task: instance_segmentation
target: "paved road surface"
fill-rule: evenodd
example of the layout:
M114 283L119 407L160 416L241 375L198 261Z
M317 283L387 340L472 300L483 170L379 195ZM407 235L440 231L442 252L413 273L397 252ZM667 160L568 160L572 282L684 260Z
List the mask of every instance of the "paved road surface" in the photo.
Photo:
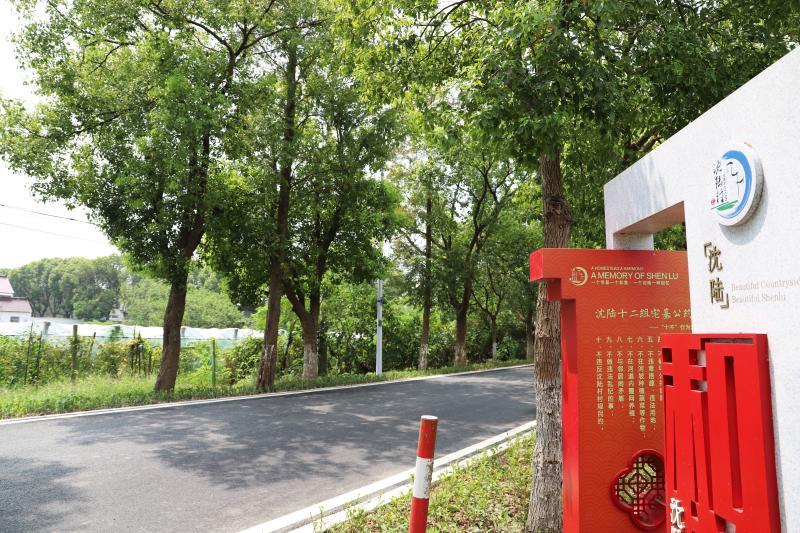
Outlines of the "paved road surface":
M534 415L531 367L345 390L69 418L0 426L0 528L1 532L58 531L136 532L237 531L314 504L413 467L419 416L425 413L440 416L437 456L445 455L532 420Z

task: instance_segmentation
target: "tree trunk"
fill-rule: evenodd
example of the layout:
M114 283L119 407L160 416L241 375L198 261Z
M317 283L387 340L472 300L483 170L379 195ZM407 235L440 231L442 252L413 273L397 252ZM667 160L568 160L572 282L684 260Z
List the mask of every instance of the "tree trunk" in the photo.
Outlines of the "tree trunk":
M287 282L286 295L300 323L304 349L303 372L303 379L309 381L317 378L319 370L318 340L319 320L321 305L321 293L318 288L311 291L309 298L309 310L305 306L305 299L288 280Z
M301 326L304 349L303 374L303 379L309 381L316 379L318 375L318 371L319 357L317 348L318 332L318 328L317 319L310 315L301 320Z
M328 371L328 356L327 333L327 323L324 319L320 321L318 337L319 371L319 375L327 375Z
M287 333L287 339L283 356L281 359L281 370L285 371L288 365L291 345L293 341L294 333L294 322L292 322L290 327Z
M155 391L166 391L174 389L177 377L181 344L181 328L186 302L188 271L182 275L182 280L173 281L171 285L163 323L163 338L161 364L155 386Z
M432 210L432 195L429 187L426 202L425 237L425 259L423 279L423 306L422 327L418 368L420 370L427 370L428 366L430 317L432 303L431 284L432 238L432 226L431 222Z
M548 302L546 298L546 286L543 282L538 288L535 327L534 358L534 389L537 405L537 436L534 450L533 467L533 480L528 513L525 532L558 532L562 530L562 472L560 308L559 302ZM557 150L554 155L546 154L540 155L540 169L543 203L544 227L544 248L568 247L571 218L569 205L564 195L563 179L560 163L560 154Z
M493 361L497 360L497 322L496 317L490 317L491 346L491 357Z
M274 385L280 315L280 303L282 295L282 273L280 251L272 261L271 260L269 294L267 308L267 314L264 335L264 344L262 356L259 366L257 382L257 389L261 391L271 389Z
M297 50L295 45L287 49L287 65L285 71L286 91L284 105L283 153L281 154L280 171L280 180L276 218L276 235L277 245L270 260L270 278L267 317L264 335L264 349L259 366L257 385L258 390L266 390L274 386L280 315L280 304L283 286L283 263L285 259L289 223L288 223L293 159L290 148L294 141L295 131L297 80Z
M456 367L463 367L467 365L466 341L467 331L467 323L468 309L464 305L464 309L457 312L456 319L456 325L455 352L454 363Z
M423 317L422 336L420 346L418 369L422 371L427 370L428 366L429 344L429 310L425 309L423 312Z

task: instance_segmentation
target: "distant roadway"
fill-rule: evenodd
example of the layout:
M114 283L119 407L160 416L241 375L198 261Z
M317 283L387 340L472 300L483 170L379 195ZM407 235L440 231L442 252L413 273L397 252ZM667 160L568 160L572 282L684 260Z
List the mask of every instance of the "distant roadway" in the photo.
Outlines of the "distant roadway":
M428 414L440 417L436 454L443 456L535 419L531 367L525 367L357 388L130 411L0 425L0 532L67 531L128 532L236 531L262 523L414 467L419 415Z

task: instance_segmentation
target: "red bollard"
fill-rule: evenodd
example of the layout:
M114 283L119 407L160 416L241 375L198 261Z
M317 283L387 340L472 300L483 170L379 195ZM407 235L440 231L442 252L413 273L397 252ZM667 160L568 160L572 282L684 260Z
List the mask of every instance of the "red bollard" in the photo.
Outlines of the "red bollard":
M431 482L434 464L434 454L438 417L425 415L421 417L415 473L415 477L412 495L411 513L409 527L409 533L422 533L426 532Z

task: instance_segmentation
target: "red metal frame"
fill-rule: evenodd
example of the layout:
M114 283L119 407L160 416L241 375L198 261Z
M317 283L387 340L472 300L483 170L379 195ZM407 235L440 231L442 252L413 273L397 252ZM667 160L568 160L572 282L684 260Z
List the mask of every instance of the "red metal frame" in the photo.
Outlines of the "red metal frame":
M667 498L679 502L683 512L682 520L687 533L723 532L732 525L740 532L781 532L776 475L767 340L764 334L691 334L662 335L662 368L664 377Z
M660 344L658 336L669 331L690 331L688 268L685 252L609 250L543 249L531 254L530 275L532 281L546 281L548 300L561 302L562 382L562 497L564 533L603 532L634 532L652 528L656 523L641 515L637 518L610 498L609 491L622 471L641 450L663 451L663 391L660 376ZM602 381L597 367L598 358L603 361ZM615 309L613 319L604 312ZM613 273L629 273L622 277Z

